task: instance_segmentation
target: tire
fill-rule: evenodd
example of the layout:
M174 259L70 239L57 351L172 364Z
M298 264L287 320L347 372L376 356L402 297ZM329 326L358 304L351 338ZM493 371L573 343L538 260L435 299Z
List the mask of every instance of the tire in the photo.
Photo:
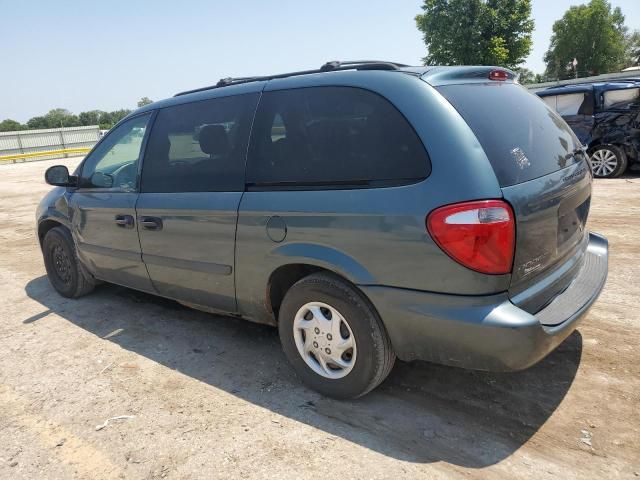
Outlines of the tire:
M56 291L61 295L68 298L77 298L87 294L95 288L95 281L79 260L73 240L69 230L61 226L53 228L46 233L42 245L42 249L46 271L50 282Z
M590 155L590 161L593 173L596 178L614 178L623 174L627 167L627 157L622 149L613 145L600 145L591 150Z
M354 287L337 276L329 273L318 273L306 277L297 282L288 290L280 307L278 328L283 349L287 358L302 381L311 388L327 396L340 399L357 398L369 392L381 383L389 374L395 361L395 356L387 333L377 313L366 297ZM305 348L309 348L310 354L304 355ZM320 358L324 358L325 368L321 365ZM333 359L323 353L332 353Z

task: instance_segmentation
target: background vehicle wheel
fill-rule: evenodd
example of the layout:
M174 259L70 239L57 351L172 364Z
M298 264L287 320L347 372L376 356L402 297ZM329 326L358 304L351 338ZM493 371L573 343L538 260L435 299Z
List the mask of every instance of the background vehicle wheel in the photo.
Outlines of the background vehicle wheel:
M298 375L307 385L325 395L336 398L354 398L364 395L382 382L392 369L395 359L389 338L377 313L366 298L356 288L334 275L323 273L308 276L294 284L286 294L279 311L279 333L284 352Z
M42 248L45 266L49 280L58 293L65 297L76 298L86 294L93 290L95 283L94 279L86 270L78 258L73 240L69 231L63 227L55 227L47 232L43 241Z
M590 157L590 161L595 178L612 178L620 176L626 170L627 164L627 159L625 154L620 148L613 145L603 145L594 148L591 152Z

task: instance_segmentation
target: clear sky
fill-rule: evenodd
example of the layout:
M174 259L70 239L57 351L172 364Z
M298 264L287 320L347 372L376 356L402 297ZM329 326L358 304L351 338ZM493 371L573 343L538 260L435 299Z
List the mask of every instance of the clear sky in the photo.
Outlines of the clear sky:
M56 107L66 108L75 113L90 109L113 110L121 108L135 108L137 100L143 96L158 100L182 90L212 84L222 77L266 74L318 67L328 59L383 59L418 65L426 50L413 20L420 11L421 0L274 0L270 1L250 0L218 1L210 0L114 0L92 1L42 0L38 1L0 0L0 119L11 118L22 122ZM533 13L536 23L532 51L526 65L536 72L544 71L542 57L547 48L553 22L571 5L585 3L578 0L533 0ZM612 5L621 7L630 28L640 29L640 0L611 0Z

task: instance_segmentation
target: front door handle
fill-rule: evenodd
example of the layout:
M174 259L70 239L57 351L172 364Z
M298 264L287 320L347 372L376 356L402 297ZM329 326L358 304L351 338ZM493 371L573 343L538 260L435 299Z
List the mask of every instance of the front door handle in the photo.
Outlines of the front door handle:
M161 230L163 226L162 219L157 217L145 217L140 217L139 222L142 227L148 230Z
M115 222L119 227L124 228L133 228L134 224L134 217L130 215L116 215L115 218Z

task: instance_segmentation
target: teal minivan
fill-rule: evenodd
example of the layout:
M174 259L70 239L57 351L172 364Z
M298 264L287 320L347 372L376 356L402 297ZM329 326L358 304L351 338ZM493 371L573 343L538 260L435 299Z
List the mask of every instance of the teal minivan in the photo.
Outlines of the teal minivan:
M582 146L566 123L540 99L519 86L512 71L494 67L410 67L390 62L327 62L321 69L262 77L229 79L143 107L126 117L97 144L71 176L65 166L50 167L44 177L54 188L37 209L37 230L50 283L62 296L79 297L91 291L98 281L110 282L172 299L198 309L219 312L277 326L285 353L299 377L314 389L337 398L359 397L383 382L396 360L425 360L467 368L502 371L523 369L542 359L574 330L603 288L607 273L607 240L585 229L591 198L592 173Z

